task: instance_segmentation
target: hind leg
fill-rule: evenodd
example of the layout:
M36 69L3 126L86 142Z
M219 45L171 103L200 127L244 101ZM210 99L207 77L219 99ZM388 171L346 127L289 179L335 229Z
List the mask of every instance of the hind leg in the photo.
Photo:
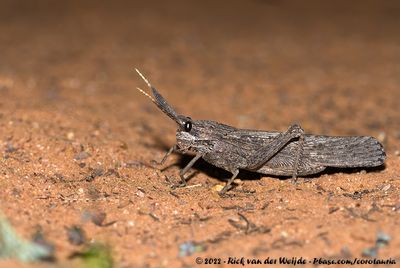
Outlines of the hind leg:
M247 160L249 164L245 169L255 171L259 169L264 165L270 160L290 142L295 139L300 139L304 142L304 131L299 125L293 124L295 125L290 126L287 132L281 133L277 136L267 145L257 150L254 154L250 156ZM297 170L301 151L303 146L303 142L299 142L299 148L295 157L297 157L297 161L295 161L293 169L297 174L296 170Z

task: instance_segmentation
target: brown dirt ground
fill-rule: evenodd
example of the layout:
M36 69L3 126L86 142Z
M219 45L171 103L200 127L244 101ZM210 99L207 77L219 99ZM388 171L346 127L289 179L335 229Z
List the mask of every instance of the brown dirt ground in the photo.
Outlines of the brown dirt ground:
M0 78L1 210L20 234L28 239L40 226L46 238L56 246L57 265L69 266L66 257L82 247L68 243L65 227L77 224L83 228L89 240L109 243L117 263L122 267L197 267L194 257L253 257L260 258L288 256L339 258L350 252L352 257L361 257L362 250L373 245L378 231L391 235L390 243L379 251L379 258L400 258L400 156L400 113L399 109L400 89L400 5L395 1L355 1L324 5L320 2L260 1L192 1L174 1L157 2L53 1L2 1L0 8ZM383 140L388 156L384 170L325 173L295 186L285 179L246 173L239 176L238 185L227 198L220 197L214 189L229 175L203 162L195 166L196 173L189 182L192 187L170 190L171 183L178 180L179 169L191 158L175 155L168 160L168 169L162 171L148 166L152 159L159 160L175 140L175 125L134 88L145 85L133 71L134 66L140 68L178 111L195 119L211 119L238 127L284 131L292 122L299 122L306 132L331 135L371 135ZM103 227L81 220L84 211L100 211L106 213L105 223L116 222ZM179 257L179 245L189 241L200 243L206 250L186 257ZM235 223L245 225L239 213L252 223L250 231L235 227ZM13 261L1 261L0 267L19 266ZM89 153L86 159L74 160L81 151Z

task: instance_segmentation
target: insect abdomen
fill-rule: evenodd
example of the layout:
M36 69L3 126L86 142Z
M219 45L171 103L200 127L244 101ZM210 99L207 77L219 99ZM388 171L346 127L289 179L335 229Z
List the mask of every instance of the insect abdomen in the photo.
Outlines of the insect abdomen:
M375 138L366 136L350 137L337 137L317 136L313 136L313 139L307 139L306 135L305 142L305 150L313 161L321 165L333 167L375 167L383 164L386 157L383 147Z

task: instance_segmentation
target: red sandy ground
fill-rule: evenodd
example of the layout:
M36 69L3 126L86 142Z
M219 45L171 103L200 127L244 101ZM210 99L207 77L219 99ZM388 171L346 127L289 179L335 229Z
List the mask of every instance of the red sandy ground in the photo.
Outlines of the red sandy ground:
M266 258L301 256L306 259L361 257L362 250L374 245L378 230L391 236L391 242L379 251L378 258L396 258L400 266L400 211L399 182L400 118L399 106L400 90L400 6L398 2L356 1L350 6L344 1L324 6L322 2L232 1L215 3L211 1L118 2L112 5L97 1L2 1L0 11L0 141L1 146L0 207L20 235L29 238L40 226L46 238L55 245L57 263L36 265L67 267L71 264L65 259L73 252L82 248L68 243L65 227L80 225L90 240L110 244L117 265L124 267L197 267L195 257L211 257L225 260L229 257ZM388 157L384 170L326 173L294 186L289 180L243 173L236 188L225 198L219 196L214 187L230 175L202 162L195 166L196 175L188 182L193 187L171 190L170 185L178 180L178 171L190 158L175 155L168 160L168 169L162 171L149 166L152 159L160 160L168 147L174 144L176 126L145 97L135 90L135 86L146 87L133 70L134 66L140 68L179 112L197 119L211 119L238 127L283 131L296 121L309 133L333 135L372 135L384 142ZM95 210L106 213L105 223L116 222L102 227L82 220L82 213ZM179 245L189 241L200 243L205 251L179 258ZM12 261L1 261L0 267L20 266ZM90 157L80 160L73 160L83 150ZM95 169L104 173L88 181ZM248 227L240 214L250 221Z

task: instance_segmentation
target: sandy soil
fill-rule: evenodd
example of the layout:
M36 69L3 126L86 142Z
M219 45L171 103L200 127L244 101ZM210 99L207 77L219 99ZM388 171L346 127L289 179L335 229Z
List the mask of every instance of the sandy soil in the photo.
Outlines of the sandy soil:
M394 1L355 1L350 7L346 1L324 6L319 2L258 1L231 1L217 4L212 1L117 2L111 5L101 1L2 1L0 5L0 147L2 156L0 162L0 207L18 233L28 239L39 230L55 247L56 263L35 265L69 265L68 256L85 246L70 244L65 228L77 225L83 229L89 242L98 241L109 245L117 265L123 267L196 267L195 258L260 258L294 257L335 259L361 257L364 250L373 246L379 231L391 236L389 244L379 250L377 259L393 258L400 266L400 156L400 63L400 5ZM250 173L240 174L235 189L226 197L218 196L215 185L224 185L228 174L204 162L196 163L189 187L173 190L169 187L178 180L179 171L191 158L177 155L171 157L163 170L150 166L151 160L160 160L167 149L174 144L176 126L145 97L135 90L135 86L146 87L134 71L134 67L140 68L178 111L195 119L210 119L238 127L282 131L295 122L300 123L307 133L334 135L368 135L377 137L383 142L388 156L384 169L327 172L294 185L289 180ZM93 212L106 214L95 224L87 216ZM184 251L184 245L198 245L192 255ZM0 267L19 266L14 261L0 261Z

